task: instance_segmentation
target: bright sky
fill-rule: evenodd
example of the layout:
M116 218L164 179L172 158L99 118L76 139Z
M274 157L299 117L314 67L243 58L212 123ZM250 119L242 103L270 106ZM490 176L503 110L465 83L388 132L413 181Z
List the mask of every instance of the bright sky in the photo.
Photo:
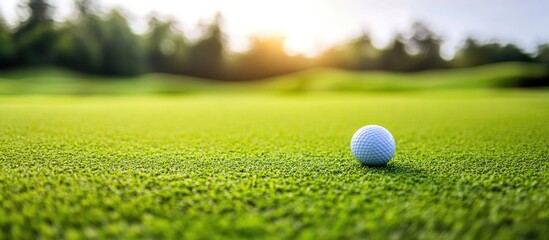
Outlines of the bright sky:
M224 27L229 36L230 46L233 50L246 50L248 36L255 34L277 34L287 36L286 50L291 53L304 53L312 55L327 47L350 37L355 36L364 30L369 32L377 46L384 46L398 32L406 31L415 20L425 21L435 32L442 34L446 42L443 46L443 53L450 56L468 35L484 40L498 39L507 42L516 43L533 52L538 44L549 41L549 1L539 0L372 0L201 0L156 0L152 1L138 0L98 0L104 11L114 7L125 9L135 30L141 32L145 30L147 17L152 12L178 20L183 30L192 37L196 34L196 23L209 19L219 10L223 15L225 20ZM17 7L21 0L2 0L0 7L1 13L11 24L25 13ZM72 15L73 0L49 0L56 8L56 19L62 19Z

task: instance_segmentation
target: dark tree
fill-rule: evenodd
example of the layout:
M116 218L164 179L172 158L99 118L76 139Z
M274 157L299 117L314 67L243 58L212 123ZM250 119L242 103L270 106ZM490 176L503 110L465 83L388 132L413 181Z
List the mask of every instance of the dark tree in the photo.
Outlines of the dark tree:
M494 62L508 62L512 61L523 62L532 62L533 60L534 59L517 46L513 44L507 44L502 46L501 46L499 51L494 58Z
M383 50L379 59L378 60L378 64L377 68L382 70L393 71L411 71L411 63L412 61L406 50L405 40L401 36L397 36L391 45L387 48Z
M81 16L87 16L94 15L96 10L96 3L92 0L77 0L75 1L77 9L79 12Z
M0 15L0 68L7 68L12 66L13 64L13 58L15 53L15 49L10 29L4 21L4 20Z
M539 46L538 47L538 51L536 57L536 61L538 62L545 63L549 63L549 44L543 44Z
M155 72L176 73L184 74L187 73L188 69L186 60L188 47L182 33L175 31L175 23L172 21L161 21L154 17L149 20L149 31L146 37L147 53L148 63L151 70Z
M414 53L412 57L411 70L417 71L418 70L423 70L443 67L446 65L444 60L440 57L440 49L441 41L440 37L436 36L427 26L422 23L415 23L412 27L413 34L411 38L407 42L408 47L411 48Z
M195 76L207 78L222 79L224 74L224 54L225 48L224 46L225 42L223 33L221 29L222 21L222 16L218 13L211 24L207 27L205 35L197 42L189 48L189 73Z
M514 61L531 62L534 60L521 49L513 44L509 44L503 45L499 43L495 42L483 44L469 37L466 42L464 47L457 53L453 61L454 65L462 67L476 66L493 63Z
M17 28L13 36L14 43L17 50L15 60L17 64L24 65L51 64L55 62L55 52L53 47L58 39L57 33L55 31L53 21L51 18L51 7L46 0L29 0L25 5L30 14L28 19L27 19L19 26Z
M51 5L45 0L29 0L27 4L29 9L30 9L31 13L29 21L32 22L42 22L46 21L51 20Z
M106 44L107 32L107 28L103 20L96 14L95 5L91 0L81 0L76 2L79 13L79 16L75 24L71 26L70 33L72 36L72 53L68 61L68 65L85 72L99 74L103 74L102 63L104 56L104 44Z
M112 11L108 16L106 21L104 23L107 29L105 37L102 41L103 58L102 59L102 73L109 75L136 75L146 71L146 61L143 47L141 45L138 36L133 33L125 17L119 11Z
M364 32L361 36L351 41L350 45L354 54L351 61L354 63L352 67L353 69L362 70L370 70L376 68L376 59L380 56L380 51L374 47L368 34Z

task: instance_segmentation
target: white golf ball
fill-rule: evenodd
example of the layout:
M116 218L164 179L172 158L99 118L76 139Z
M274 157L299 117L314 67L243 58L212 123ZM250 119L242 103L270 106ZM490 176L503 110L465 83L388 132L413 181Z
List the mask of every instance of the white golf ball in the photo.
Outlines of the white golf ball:
M351 142L351 150L355 158L364 165L386 165L394 156L396 148L395 140L388 130L378 125L368 125L359 129L353 136Z

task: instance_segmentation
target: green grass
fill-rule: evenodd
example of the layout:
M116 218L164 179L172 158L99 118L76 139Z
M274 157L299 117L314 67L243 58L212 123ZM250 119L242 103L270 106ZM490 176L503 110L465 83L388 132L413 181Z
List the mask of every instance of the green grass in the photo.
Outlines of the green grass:
M179 238L198 239L256 238L291 239L376 238L541 239L549 236L549 92L455 92L451 94L406 94L250 95L147 97L55 97L25 96L0 98L0 239L69 238ZM397 142L397 154L386 168L362 167L350 154L349 143L354 131L364 125L373 123L383 125L393 133Z
M549 82L539 82L538 78L547 74L546 66L538 64L520 63L502 63L472 68L427 71L416 73L397 73L376 71L364 72L356 72L332 69L316 69L250 83L235 83L229 84L191 77L162 74L148 74L137 77L119 78L85 75L65 70L53 68L37 68L14 70L0 73L0 95L29 94L60 94L81 95L104 94L112 95L129 94L152 94L210 92L214 91L219 92L281 92L285 93L302 92L349 91L376 91L380 92L399 91L436 91L454 89L482 89L509 87L516 87L522 84L549 86Z

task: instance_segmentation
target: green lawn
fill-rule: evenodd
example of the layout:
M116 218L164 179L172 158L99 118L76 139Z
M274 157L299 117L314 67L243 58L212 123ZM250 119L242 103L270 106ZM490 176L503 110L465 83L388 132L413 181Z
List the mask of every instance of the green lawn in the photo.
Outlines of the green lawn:
M111 77L87 75L56 68L31 68L0 72L0 95L13 95L30 94L49 95L53 94L76 95L124 95L163 94L209 92L277 92L281 93L341 91L350 92L360 92L431 91L463 89L484 89L518 87L525 85L545 87L549 86L549 82L542 77L547 75L549 70L546 65L527 63L514 63L510 62L463 69L435 70L413 73L398 73L377 71L357 72L333 69L315 69L263 80L257 82L235 83L226 83L184 76L164 74L147 74L135 77Z
M0 98L0 239L69 238L152 238L222 239L248 237L281 239L388 238L442 238L497 239L546 238L549 234L549 92L517 91L453 92L431 93L244 95L131 96L73 97L17 96ZM354 131L366 124L379 124L390 130L397 141L397 154L386 168L372 168L361 166L350 153L349 144Z

